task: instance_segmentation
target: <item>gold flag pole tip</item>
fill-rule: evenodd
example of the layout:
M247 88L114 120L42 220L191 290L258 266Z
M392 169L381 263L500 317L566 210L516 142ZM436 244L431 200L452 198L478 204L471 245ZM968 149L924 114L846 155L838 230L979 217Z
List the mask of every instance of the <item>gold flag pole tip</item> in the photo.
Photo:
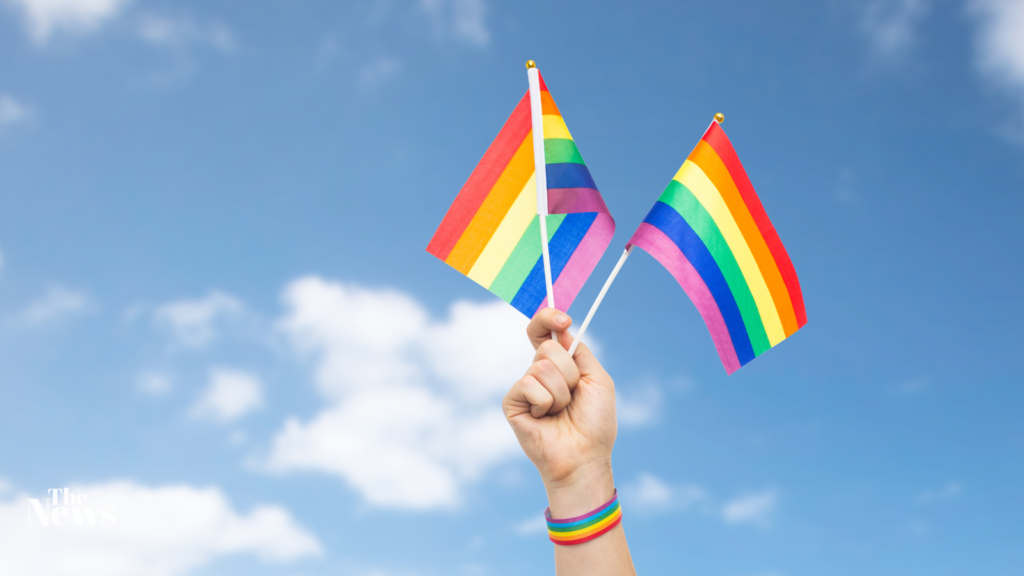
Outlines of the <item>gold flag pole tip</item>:
M526 68L529 69L536 68L536 62L532 60L528 60L526 63Z
M714 120L720 124L724 122L724 114L720 113L716 113L714 116Z

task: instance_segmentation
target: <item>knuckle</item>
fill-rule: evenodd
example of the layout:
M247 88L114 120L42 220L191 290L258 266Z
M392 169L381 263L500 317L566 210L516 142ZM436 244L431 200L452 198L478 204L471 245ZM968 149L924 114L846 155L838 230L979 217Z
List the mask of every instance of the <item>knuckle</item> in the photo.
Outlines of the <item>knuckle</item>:
M567 352L559 342L555 340L548 340L543 343L544 354L549 357L567 357Z
M550 350L554 352L560 351L564 352L564 349L558 341L553 339L549 339L544 342L545 347Z
M554 364L551 360L544 358L540 359L534 365L540 373L549 374L557 370Z

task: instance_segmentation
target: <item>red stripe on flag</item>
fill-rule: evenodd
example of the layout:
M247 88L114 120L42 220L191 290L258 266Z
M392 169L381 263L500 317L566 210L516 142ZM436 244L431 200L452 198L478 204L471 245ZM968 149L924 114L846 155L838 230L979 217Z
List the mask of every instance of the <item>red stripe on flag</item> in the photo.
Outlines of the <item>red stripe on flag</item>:
M729 139L717 122L713 122L702 139L713 147L727 168L768 247L779 269L789 294L799 328L807 323L805 308L800 285L795 269L781 240L752 185Z
M518 104L495 139L489 147L452 204L427 247L427 251L442 260L446 259L460 238L520 146L532 129L529 93L527 92Z

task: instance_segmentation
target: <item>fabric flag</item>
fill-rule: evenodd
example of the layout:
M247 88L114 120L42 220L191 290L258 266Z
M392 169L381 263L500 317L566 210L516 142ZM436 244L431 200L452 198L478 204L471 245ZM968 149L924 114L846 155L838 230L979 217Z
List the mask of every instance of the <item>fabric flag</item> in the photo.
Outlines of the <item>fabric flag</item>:
M454 201L429 244L426 250L503 299L528 317L532 317L547 301L538 213L530 98L528 91L518 104ZM546 219L555 305L563 311L567 310L608 246L614 233L615 224L546 85L540 78L549 215Z
M669 270L693 302L706 323L725 369L730 374L794 333L807 322L800 284L792 263L728 138L717 121L713 122L628 243L644 249Z

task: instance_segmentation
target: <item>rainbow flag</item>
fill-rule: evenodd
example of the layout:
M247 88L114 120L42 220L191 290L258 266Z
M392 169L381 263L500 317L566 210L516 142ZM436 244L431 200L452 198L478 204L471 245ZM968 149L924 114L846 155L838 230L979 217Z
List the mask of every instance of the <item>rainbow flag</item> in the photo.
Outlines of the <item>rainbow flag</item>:
M527 91L460 191L428 245L427 251L498 296L530 318L547 303L538 212L530 97ZM567 310L610 243L616 226L547 87L540 78L548 201L547 226L555 305L562 310Z
M644 249L669 270L696 306L708 328L725 369L730 374L794 333L807 322L800 285L793 265L728 138L717 121L713 122L628 243Z

